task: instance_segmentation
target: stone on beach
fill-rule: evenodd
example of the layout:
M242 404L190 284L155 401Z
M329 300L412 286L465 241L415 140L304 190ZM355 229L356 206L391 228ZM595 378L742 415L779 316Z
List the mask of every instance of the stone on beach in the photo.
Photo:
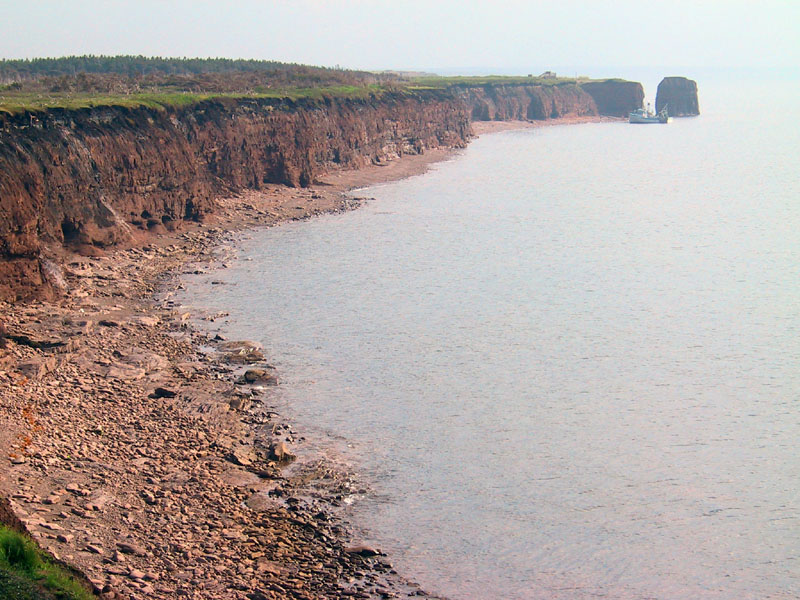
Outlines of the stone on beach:
M231 450L231 451L227 456L228 460L233 463L242 466L247 467L252 465L255 459L252 447L239 446Z
M349 554L355 554L366 557L385 556L381 551L365 545L359 545L357 546L346 547L344 551Z
M163 398L173 398L177 396L177 392L173 390L167 388L161 387L156 387L151 396L156 399Z
M275 374L265 369L255 368L253 369L249 369L244 373L242 378L244 383L250 384L273 385L277 385L278 381Z
M229 362L235 364L252 364L264 361L264 356L260 345L256 343L248 341L232 341L220 344L220 348L224 353L224 358Z
M270 448L270 458L279 463L287 463L295 460L296 456L290 452L287 445L283 442L274 443Z
M144 547L134 542L118 542L117 546L120 552L131 555L143 556L147 553Z

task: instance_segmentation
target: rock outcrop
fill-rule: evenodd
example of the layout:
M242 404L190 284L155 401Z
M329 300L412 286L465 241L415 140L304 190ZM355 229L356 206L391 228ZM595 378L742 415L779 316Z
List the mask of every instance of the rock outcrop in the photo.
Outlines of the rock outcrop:
M14 114L0 113L0 299L21 299L31 295L54 296L64 291L59 266L61 250L67 246L88 253L153 232L173 229L185 220L199 220L214 209L214 198L273 183L306 187L323 173L383 162L407 154L418 154L435 147L463 147L471 136L471 120L541 120L572 115L623 115L641 105L643 94L640 83L610 80L580 84L455 86L445 90L398 91L362 98L323 98L299 100L268 98L218 98L183 107L160 108L111 106L71 110L60 109Z
M643 107L644 93L641 83L615 79L603 81L594 81L581 84L581 88L593 98L597 106L599 114L620 117L627 117L630 112Z
M322 172L374 163L437 146L463 146L470 136L470 122L466 109L438 91L426 95L390 94L367 100L332 100L214 99L186 108L166 109L111 107L14 115L0 114L0 297L15 299L29 288L56 291L58 276L48 258L62 246L104 247L131 238L134 233L172 227L182 220L197 220L212 210L214 197L246 189L258 189L267 182L305 187Z
M490 85L462 89L460 95L468 106L473 121L532 120L543 120L571 115L582 116L599 114L598 109L591 95L575 84L564 84L551 86L531 85L506 86Z
M657 112L666 106L669 116L676 117L695 116L699 115L699 107L697 89L697 85L695 81L682 77L665 77L659 84L657 89L656 104L656 110Z

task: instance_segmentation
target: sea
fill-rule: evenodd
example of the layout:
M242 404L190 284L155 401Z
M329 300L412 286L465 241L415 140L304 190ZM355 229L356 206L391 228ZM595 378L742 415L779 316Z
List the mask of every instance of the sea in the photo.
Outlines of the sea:
M355 470L364 489L346 500L357 539L383 549L399 571L449 599L545 599L752 600L800 598L800 127L797 115L800 79L725 75L698 81L701 116L650 126L613 122L545 127L484 135L423 175L354 192L370 199L360 210L250 232L238 238L230 268L186 277L181 302L199 311L229 313L212 327L227 337L260 341L281 378L266 400L304 434L295 447L302 462L323 454Z

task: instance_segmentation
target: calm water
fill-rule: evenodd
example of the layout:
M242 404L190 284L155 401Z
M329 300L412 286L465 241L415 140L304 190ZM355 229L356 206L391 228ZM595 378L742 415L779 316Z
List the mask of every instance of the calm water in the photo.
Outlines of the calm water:
M185 302L231 312L226 334L262 341L284 376L274 401L316 441L304 451L339 453L362 473L374 492L354 502L354 518L401 568L430 589L457 599L486 598L760 599L800 597L800 147L796 111L797 85L784 82L767 102L757 88L718 85L701 91L701 117L652 127L610 123L509 132L479 138L460 155L423 176L360 192L376 199L357 212L257 232L241 242L240 260L231 269L191 279Z

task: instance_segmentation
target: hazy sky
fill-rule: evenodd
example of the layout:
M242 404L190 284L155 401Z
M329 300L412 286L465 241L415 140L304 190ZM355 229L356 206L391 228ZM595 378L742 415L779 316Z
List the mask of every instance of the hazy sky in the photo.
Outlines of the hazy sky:
M0 58L16 58L78 54L136 54L170 56L215 56L257 58L364 69L408 69L449 70L467 68L526 73L561 67L603 66L624 67L669 65L699 67L738 66L800 67L800 0L693 0L663 0L658 2L561 0L517 2L338 0L251 1L161 0L102 1L60 0L0 0Z

